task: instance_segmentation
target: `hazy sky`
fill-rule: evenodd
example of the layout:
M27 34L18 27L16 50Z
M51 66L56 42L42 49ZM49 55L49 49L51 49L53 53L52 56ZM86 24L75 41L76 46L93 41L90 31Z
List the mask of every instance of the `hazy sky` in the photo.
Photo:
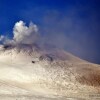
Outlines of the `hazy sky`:
M31 21L36 24L39 28L39 32L41 33L41 37L45 38L46 43L50 43L59 47L59 48L63 48L72 53L82 58L92 62L99 63L100 63L100 0L0 0L0 35L5 35L9 37L10 38L12 38L13 34L12 35L13 28L15 23L21 20L22 20L27 23L26 24L26 25Z

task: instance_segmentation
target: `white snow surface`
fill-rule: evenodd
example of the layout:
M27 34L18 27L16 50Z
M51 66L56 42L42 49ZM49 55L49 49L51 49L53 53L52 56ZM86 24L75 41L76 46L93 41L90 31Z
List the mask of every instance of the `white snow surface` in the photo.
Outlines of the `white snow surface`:
M85 76L85 72L87 73L99 71L98 72L100 76L100 67L99 65L90 63L79 58L74 56L71 54L62 50L55 48L52 50L47 50L39 48L37 45L29 45L22 44L18 45L1 45L0 48L0 96L1 100L93 100L100 100L99 95L99 90L99 86L97 86L97 83L93 82L93 85L90 81L91 86L86 83L90 83L85 79L80 81L87 81L83 84L79 81L78 80L81 76ZM94 97L95 97L94 94L98 95L95 99ZM89 76L87 77L91 77L93 76Z

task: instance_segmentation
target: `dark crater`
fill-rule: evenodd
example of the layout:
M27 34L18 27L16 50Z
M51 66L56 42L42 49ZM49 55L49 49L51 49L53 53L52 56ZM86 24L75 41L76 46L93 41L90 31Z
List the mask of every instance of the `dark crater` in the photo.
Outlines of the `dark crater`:
M46 55L41 55L39 58L40 61L45 60L51 62L53 62L55 58L55 56L50 54L44 54Z

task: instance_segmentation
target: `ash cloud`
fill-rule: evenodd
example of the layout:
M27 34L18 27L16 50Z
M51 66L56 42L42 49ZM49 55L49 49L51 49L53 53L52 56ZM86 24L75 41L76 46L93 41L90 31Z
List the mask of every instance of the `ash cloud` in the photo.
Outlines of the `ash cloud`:
M28 44L32 44L37 40L39 33L38 34L38 29L37 25L36 25L31 22L30 22L29 26L25 26L27 25L22 21L18 21L20 22L15 23L15 25L13 29L13 36L14 34L13 40L17 43Z
M20 22L16 22L13 29L13 37L11 40L9 37L2 35L0 37L0 42L4 44L13 44L11 45L16 44L33 44L38 40L39 34L37 25L36 25L31 22L30 21L29 26L26 26L26 23L22 21L18 21Z
M44 43L46 41L51 44L56 45L54 46L58 47L62 49L62 48L81 58L92 62L98 63L99 62L100 64L99 55L100 55L99 52L100 48L98 43L99 39L98 33L99 35L100 31L98 27L99 25L97 21L96 22L97 15L95 15L92 11L91 14L87 17L85 18L80 15L81 14L81 10L74 9L74 10L72 9L68 14L66 13L64 13L64 16L62 12L53 11L49 11L44 18L43 22L44 26L44 28L42 25L42 30L45 35ZM95 21L95 25L94 23Z
M0 41L3 41L5 38L2 34L0 37Z
M90 28L92 27L96 27L93 25L89 28L90 27L86 27L91 25L88 24L88 25L84 22L80 21L82 20L78 18L74 18L70 17L74 15L75 16L74 12L68 16L64 16L60 19L61 14L57 13L58 12L49 13L52 14L45 17L44 16L43 22L43 26L38 28L40 28L40 30L39 31L37 26L31 22L29 25L30 26L26 26L25 22L21 21L15 23L13 30L13 37L12 39L8 39L10 38L2 35L0 38L0 41L2 41L4 45L5 44L33 44L38 43L38 45L43 47L44 49L46 43L46 46L52 46L59 48L64 49L73 54L80 57L80 58L85 59L89 61L94 62L98 60L94 60L98 57L98 53L96 49L96 43L93 36L90 36L90 32L91 34L93 28ZM51 49L50 47L48 48ZM95 33L95 30L94 31ZM39 34L40 33L42 34Z
M3 44L13 44L14 42L14 41L9 39L9 37L2 35L0 37L0 43Z

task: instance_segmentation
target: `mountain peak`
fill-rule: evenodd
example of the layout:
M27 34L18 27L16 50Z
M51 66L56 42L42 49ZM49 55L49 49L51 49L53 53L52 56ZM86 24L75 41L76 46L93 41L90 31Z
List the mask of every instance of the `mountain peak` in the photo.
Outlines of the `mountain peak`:
M33 58L44 59L48 61L52 61L50 60L54 61L58 60L62 61L66 61L74 63L86 62L80 59L81 58L76 57L69 53L61 49L60 49L53 47L53 48L50 46L51 47L47 46L43 47L36 44L31 44L33 45L27 44L18 44L14 45L10 44L4 44L6 45L1 45L0 48L0 55L4 56L5 57L7 56L11 58L11 57L14 58L22 60L24 59L25 60L26 58L33 59ZM51 49L48 49L49 48Z

